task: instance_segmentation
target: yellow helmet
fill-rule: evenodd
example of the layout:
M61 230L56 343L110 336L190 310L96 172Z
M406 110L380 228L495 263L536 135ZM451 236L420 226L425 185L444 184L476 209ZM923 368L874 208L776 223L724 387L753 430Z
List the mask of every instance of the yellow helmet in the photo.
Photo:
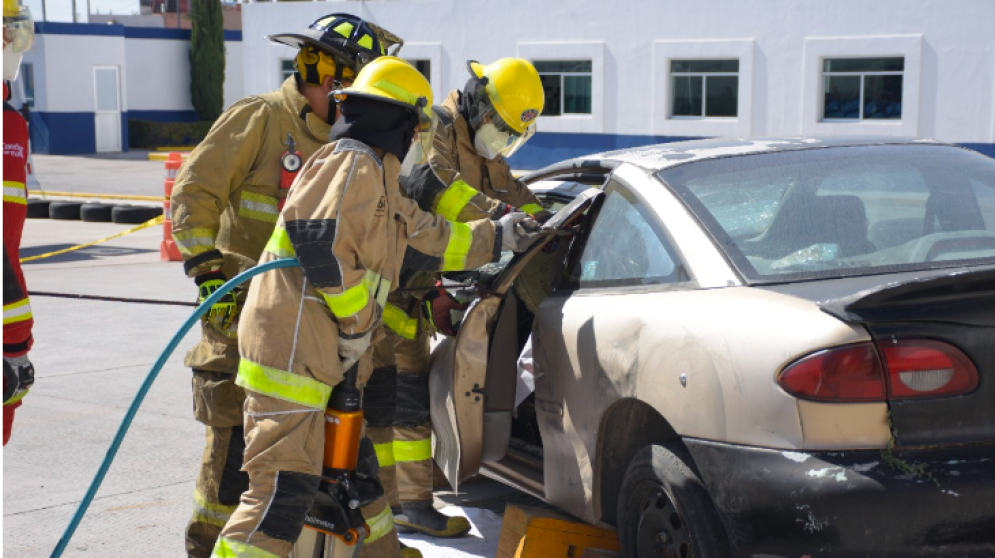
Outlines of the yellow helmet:
M497 112L511 129L520 134L524 133L533 123L544 107L544 92L538 72L529 61L519 58L504 58L484 66L475 61L468 61L469 70L474 76L483 81L490 101Z
M3 24L5 41L4 54L3 79L9 81L16 79L23 53L30 49L33 44L34 36L34 24L28 8L24 7L20 0L4 0Z
M344 99L353 96L365 97L393 103L419 112L430 118L432 114L433 94L429 82L415 67L405 60L391 56L382 56L367 64L357 75L352 86L337 92L337 98Z

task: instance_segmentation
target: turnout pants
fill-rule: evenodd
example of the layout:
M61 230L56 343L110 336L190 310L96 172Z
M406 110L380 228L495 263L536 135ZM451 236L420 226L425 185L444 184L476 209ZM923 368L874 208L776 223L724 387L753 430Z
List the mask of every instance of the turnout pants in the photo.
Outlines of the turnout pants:
M241 501L224 528L214 550L214 557L280 558L288 556L303 527L304 516L312 506L322 470L324 443L324 412L247 390L245 409L245 451L244 468L249 477L249 488L242 494ZM361 557L391 558L400 557L400 547L387 499L382 496L361 510L371 531L362 548ZM360 378L364 377L362 369L370 370L370 360L368 355L361 362Z
M243 452L245 448L242 413L245 391L234 382L238 367L238 353L237 340L228 338L202 322L202 340L186 356L186 365L193 367L193 405L195 418L206 426L206 444L193 498L194 510L186 529L185 540L186 551L190 558L209 558L219 534L230 516L236 509L242 492L248 488L249 476L241 470Z
M367 433L374 443L380 467L380 478L391 506L396 508L400 503L431 501L433 489L433 470L428 376L430 359L429 335L420 326L414 340L405 339L388 329L386 338L374 348L373 372L364 392L364 411L368 426Z

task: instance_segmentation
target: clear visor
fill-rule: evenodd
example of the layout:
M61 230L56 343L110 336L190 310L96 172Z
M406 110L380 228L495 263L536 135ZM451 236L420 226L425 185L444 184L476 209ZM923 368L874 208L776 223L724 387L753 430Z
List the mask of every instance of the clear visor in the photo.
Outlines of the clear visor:
M34 38L34 26L29 9L21 6L18 15L10 17L4 17L3 22L3 27L4 41L5 45L9 43L14 53L24 53L32 47Z
M406 154L401 166L401 176L408 176L415 167L427 163L438 123L438 119L431 107L418 106L419 123L414 134L411 145Z
M490 154L499 154L504 157L509 157L522 147L535 132L535 123L530 124L524 131L520 133L509 126L494 107L490 100L493 93L488 90L492 90L482 80L477 82L475 98L475 106L471 108L470 124L474 130L475 135L481 143L486 144L487 150Z

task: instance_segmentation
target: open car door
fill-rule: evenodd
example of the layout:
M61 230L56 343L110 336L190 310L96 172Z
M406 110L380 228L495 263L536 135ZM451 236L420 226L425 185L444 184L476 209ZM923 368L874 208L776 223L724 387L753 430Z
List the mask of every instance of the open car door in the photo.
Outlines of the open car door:
M478 473L483 462L497 460L505 455L510 439L517 373L518 345L491 347L491 338L496 329L516 328L515 305L505 304L508 311L502 309L514 281L534 257L556 236L548 233L527 251L515 255L466 312L456 338L445 338L432 352L430 380L431 414L434 431L434 458L453 487L457 490L459 482ZM596 199L603 195L600 190L591 188L582 192L543 225L544 230L569 229ZM501 370L501 377L488 377L488 370ZM515 335L504 335L501 339L513 339Z

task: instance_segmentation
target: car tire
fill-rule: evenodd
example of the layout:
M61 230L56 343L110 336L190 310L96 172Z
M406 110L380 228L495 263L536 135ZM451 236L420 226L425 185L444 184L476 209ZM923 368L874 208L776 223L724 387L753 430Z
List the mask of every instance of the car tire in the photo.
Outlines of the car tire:
M162 215L163 211L162 207L120 205L113 208L112 213L112 220L114 223L127 224L141 224L160 215Z
M686 558L729 558L733 556L729 539L708 493L700 479L691 467L692 459L686 449L677 442L643 448L631 461L620 490L617 514L622 555L626 558L646 558L662 556Z
M111 222L112 218L112 211L114 206L110 204L98 203L86 203L81 206L80 211L80 216L83 221L88 222Z
M80 209L83 204L82 202L68 202L61 201L57 202L52 202L49 206L49 216L52 219L67 220L76 220L80 219Z
M27 209L26 218L49 218L49 208L52 200L32 199L27 199Z

